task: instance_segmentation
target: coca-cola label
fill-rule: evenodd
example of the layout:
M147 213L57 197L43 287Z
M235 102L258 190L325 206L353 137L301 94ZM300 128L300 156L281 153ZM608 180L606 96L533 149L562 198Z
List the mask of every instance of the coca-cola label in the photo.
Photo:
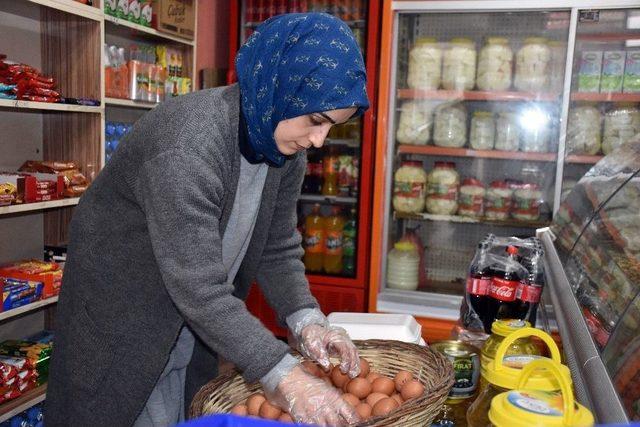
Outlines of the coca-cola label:
M507 280L502 278L498 278L494 277L491 282L489 289L489 295L493 298L505 302L513 302L516 298L516 293L518 286L519 282Z
M524 302L534 303L538 303L540 301L540 297L542 292L542 287L534 285L528 285L520 283L517 290L516 294L516 298Z
M479 296L484 296L488 294L489 287L491 283L491 278L479 278L467 277L466 290L468 294Z

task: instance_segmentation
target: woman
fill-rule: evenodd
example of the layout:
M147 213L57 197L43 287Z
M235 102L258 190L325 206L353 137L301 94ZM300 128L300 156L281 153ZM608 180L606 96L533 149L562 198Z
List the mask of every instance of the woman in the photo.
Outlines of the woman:
M300 422L339 425L358 420L352 408L341 399L339 392L302 370L286 344L274 338L242 303L255 279L281 321L287 325L303 353L328 367L328 353L341 357L341 370L353 377L360 371L357 351L344 331L329 327L310 291L305 277L295 208L306 166L305 148L321 147L330 128L364 112L368 108L365 71L360 51L347 25L327 14L291 14L272 18L259 27L237 54L238 85L199 92L168 101L140 119L79 203L74 214L56 326L56 342L52 362L46 406L47 425L169 426L180 420L194 393L217 373L216 353L237 365L248 382L260 380L267 393Z

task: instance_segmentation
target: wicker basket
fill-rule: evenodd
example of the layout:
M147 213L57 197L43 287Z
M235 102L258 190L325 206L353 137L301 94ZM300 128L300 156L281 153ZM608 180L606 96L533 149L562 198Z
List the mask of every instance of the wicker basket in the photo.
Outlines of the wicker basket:
M370 362L371 369L388 376L392 376L400 370L408 370L425 385L425 392L423 396L405 403L386 417L375 417L357 425L360 426L422 426L429 425L440 410L454 382L454 373L452 365L446 357L425 347L397 341L374 340L354 341L361 355ZM211 381L200 389L191 404L190 413L191 418L217 413L228 413L233 406L243 402L252 394L260 390L260 384L247 385L237 371L231 371Z

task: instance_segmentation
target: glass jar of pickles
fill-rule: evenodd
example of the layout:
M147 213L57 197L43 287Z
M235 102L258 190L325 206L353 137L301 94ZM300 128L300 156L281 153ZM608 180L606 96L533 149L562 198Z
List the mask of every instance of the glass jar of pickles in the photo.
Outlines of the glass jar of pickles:
M506 38L496 37L489 37L480 52L478 61L477 80L477 85L479 89L489 91L504 91L510 88L512 81L512 71L513 53Z
M467 135L467 123L466 125L467 115L466 110L462 104L458 103L456 104L444 104L436 108L434 124L434 133L433 137L435 145L443 147L448 147L459 148L465 146Z
M413 89L428 90L434 90L439 88L441 77L442 51L435 38L419 38L409 53L409 58L407 82L408 87Z
M443 88L449 90L469 90L473 89L475 85L476 67L476 51L474 42L470 39L464 38L453 38L450 42L443 55L443 61L442 84Z
M490 150L494 148L495 128L495 124L492 113L488 111L475 111L471 120L470 133L470 147L476 150Z
M419 145L426 145L430 138L431 131L433 120L433 108L431 104L421 101L407 101L402 104L400 114L396 136L397 141L402 144Z
M514 81L514 85L519 91L536 92L540 92L545 90L549 90L549 66L551 59L551 51L545 38L539 37L532 37L525 39L524 44L516 55L516 72Z
M520 131L516 116L512 113L504 112L499 114L496 123L495 146L495 150L510 151L517 151L519 147Z
M393 206L396 211L403 213L418 213L424 211L426 191L427 175L420 161L404 161L394 175L394 187Z
M569 110L567 134L567 152L573 154L584 154L595 155L601 150L601 124L602 120L600 112L595 106L587 104L582 104Z
M614 109L607 112L604 121L604 128L602 144L602 150L605 155L610 153L617 148L624 145L631 140L631 138L640 132L640 110L634 107L634 104L629 104L625 103Z
M458 173L455 168L455 163L451 162L435 162L435 168L428 174L427 185L426 210L431 214L450 215L455 214L458 208L458 189L460 182L460 178Z
M532 326L529 322L518 319L501 319L493 322L491 329L492 334L488 339L482 349L481 358L482 365L486 365L494 360L498 348L507 336L513 332L523 328L528 328ZM532 355L541 355L540 349L532 342L530 335L514 341L510 344L506 350L505 355L515 355L519 354Z

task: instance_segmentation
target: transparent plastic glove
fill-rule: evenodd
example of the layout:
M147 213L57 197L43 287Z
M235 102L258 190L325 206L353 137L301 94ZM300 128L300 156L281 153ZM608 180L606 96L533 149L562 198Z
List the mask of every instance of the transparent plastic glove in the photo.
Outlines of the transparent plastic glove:
M322 380L304 371L300 365L296 365L280 382L274 390L265 390L267 399L287 411L297 423L303 423L324 426L344 426L358 422L359 418L354 408L342 399L340 391Z
M346 332L343 328L328 325L312 324L302 329L299 338L298 350L307 357L318 362L326 371L331 367L330 357L338 357L340 360L340 370L351 378L355 378L360 372L360 364L358 351Z

